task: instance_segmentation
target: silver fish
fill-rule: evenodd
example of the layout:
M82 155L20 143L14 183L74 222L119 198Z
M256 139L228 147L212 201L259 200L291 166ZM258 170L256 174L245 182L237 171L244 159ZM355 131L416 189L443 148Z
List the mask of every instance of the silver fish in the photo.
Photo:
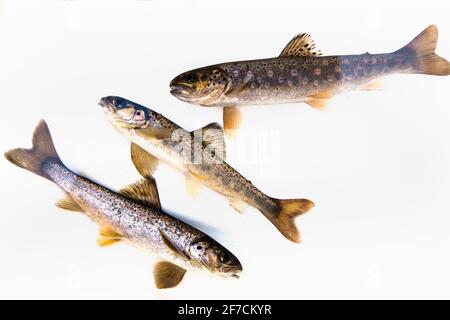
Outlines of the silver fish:
M110 96L102 98L100 104L103 108L108 118L115 128L132 142L131 152L133 161L143 177L152 175L158 164L158 160L162 160L176 168L186 175L189 186L204 185L219 193L229 200L231 206L238 211L242 211L244 203L255 207L288 239L294 242L300 242L300 235L294 221L296 217L309 211L314 205L312 201L305 199L278 199L270 197L258 189L225 161L225 150L223 130L217 123L210 124L195 132L188 132L162 115L143 106L123 98Z
M121 241L125 241L150 252L163 260L155 264L154 271L155 284L159 288L168 288L176 286L183 278L187 270L198 271L227 278L238 278L242 270L239 260L229 251L209 236L193 227L167 214L161 210L158 192L154 179L150 176L125 188L118 193L114 192L72 172L61 161L56 151L48 128L45 122L41 121L36 128L33 137L33 146L30 150L20 148L11 150L5 153L5 157L14 164L41 176L55 183L65 191L66 197L57 203L59 207L69 210L83 212L101 227L98 242L99 246L108 246Z

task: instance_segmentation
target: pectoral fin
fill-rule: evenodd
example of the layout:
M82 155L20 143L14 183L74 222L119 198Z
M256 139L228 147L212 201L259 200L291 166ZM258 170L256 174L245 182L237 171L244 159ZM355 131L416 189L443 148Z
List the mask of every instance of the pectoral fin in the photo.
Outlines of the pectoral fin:
M296 56L305 56L309 57L322 55L321 50L317 49L314 41L309 34L305 33L301 33L293 38L286 46L281 53L279 57Z
M77 212L84 212L84 211L73 198L69 193L66 193L64 198L60 199L56 204L57 207L67 210Z
M142 129L135 129L136 134L141 137L149 139L158 139L158 140L162 139L171 138L172 134L172 133L169 129L161 128L144 128Z
M161 238L163 242L167 247L174 255L175 256L184 260L190 260L190 257L185 254L181 248L180 248L167 237L165 233L161 230L159 230Z
M102 247L107 247L112 245L118 242L122 241L122 235L121 235L110 227L108 226L103 226L100 230L100 234L97 240L97 244Z
M150 178L143 179L120 190L120 194L134 201L140 202L144 205L157 209L161 209L160 199L155 179L152 177L148 177Z
M154 266L153 272L155 284L158 289L164 289L176 287L182 280L186 272L186 270L176 265L166 261L159 261Z
M237 130L240 128L242 120L242 116L239 107L235 106L232 106L228 107L224 107L223 110L223 121L225 134L230 138L235 138L237 134Z
M132 142L131 147L131 158L133 163L140 174L142 176L145 178L151 177L154 173L158 166L159 160L155 157L146 151L138 145Z

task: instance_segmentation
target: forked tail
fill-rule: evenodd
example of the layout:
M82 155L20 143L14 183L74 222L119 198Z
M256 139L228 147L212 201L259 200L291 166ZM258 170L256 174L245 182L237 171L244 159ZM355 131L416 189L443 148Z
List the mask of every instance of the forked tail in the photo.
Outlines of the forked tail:
M407 45L398 51L396 52L401 52L414 53L417 58L414 73L423 74L443 76L450 75L450 63L446 59L439 56L435 53L438 37L438 30L435 25L431 25L421 33L412 41Z
M294 199L286 200L274 199L278 204L277 209L267 210L261 210L262 212L283 235L288 239L296 243L300 243L301 240L300 233L295 223L295 218L309 211L315 205L312 201L305 199Z
M12 163L20 167L47 178L44 172L42 172L42 164L49 159L60 162L60 159L56 151L47 125L44 120L41 120L35 129L32 140L32 149L27 149L21 148L13 149L5 153L5 157Z

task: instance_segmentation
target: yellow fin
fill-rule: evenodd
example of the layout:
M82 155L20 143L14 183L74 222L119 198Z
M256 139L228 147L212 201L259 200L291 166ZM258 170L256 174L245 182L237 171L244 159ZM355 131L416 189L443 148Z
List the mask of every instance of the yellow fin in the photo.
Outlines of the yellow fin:
M321 91L315 94L310 96L305 99L305 102L314 108L321 110L323 110L326 108L330 98L332 98L335 94L336 93L331 90L324 90L326 91Z
M70 194L66 193L64 198L60 199L55 205L60 208L71 211L80 212L84 212L84 211L73 198Z
M140 129L135 129L136 134L144 138L151 138L160 140L161 139L171 138L172 134L172 133L169 129L163 128L144 128Z
M120 190L120 194L130 199L141 203L144 205L157 209L161 209L160 199L155 179L152 177L148 177L150 178L143 179Z
M102 247L107 247L112 245L118 242L122 241L122 235L117 232L110 227L108 226L102 226L100 230L100 235L97 240L97 244Z
M158 289L164 289L176 287L182 280L186 272L186 270L172 263L165 261L159 261L154 266L153 273L155 284Z
M198 182L197 182L195 178L189 175L186 175L185 181L186 183L186 190L188 194L192 199L196 199L197 198L201 188L202 188L202 185Z
M163 242L167 247L174 255L175 256L183 259L184 260L190 260L189 256L186 255L181 248L180 248L170 240L162 230L159 230L161 238L161 239Z
M146 151L138 145L134 143L131 143L131 158L134 165L142 177L146 178L151 177L154 173L158 166L159 160L155 157Z
M231 106L229 107L224 107L223 110L223 116L224 130L227 137L231 138L235 138L237 134L237 130L240 128L242 120L242 116L239 107L235 106Z
M279 57L296 56L321 56L322 52L316 48L316 44L309 34L305 33L300 34L295 36L286 46L281 53Z
M382 89L383 89L383 84L381 80L380 79L376 79L360 87L360 90L373 91L378 91Z
M305 103L306 103L312 107L320 110L324 110L327 107L328 99L327 99L309 97L305 99Z
M240 200L232 198L227 198L230 206L234 209L239 213L241 214L244 213L247 207L247 204L244 202Z

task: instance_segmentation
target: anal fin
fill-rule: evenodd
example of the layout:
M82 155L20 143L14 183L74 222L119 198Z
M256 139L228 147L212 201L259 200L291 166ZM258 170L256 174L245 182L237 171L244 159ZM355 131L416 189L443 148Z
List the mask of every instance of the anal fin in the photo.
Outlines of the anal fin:
M243 214L247 208L247 204L244 202L240 200L232 198L227 198L230 206L238 212L238 213Z
M69 193L66 193L64 198L60 199L55 205L60 208L71 211L78 212L84 212L84 211L73 198Z

